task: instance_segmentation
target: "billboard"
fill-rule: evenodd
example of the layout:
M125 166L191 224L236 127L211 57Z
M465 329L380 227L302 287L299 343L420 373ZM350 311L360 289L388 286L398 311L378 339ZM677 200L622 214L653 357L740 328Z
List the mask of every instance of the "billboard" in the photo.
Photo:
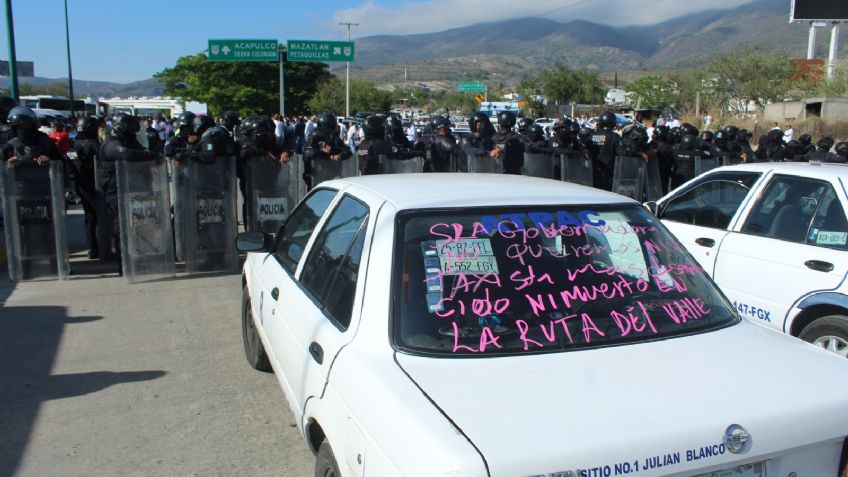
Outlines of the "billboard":
M826 21L833 20L848 21L848 1L842 0L792 0L790 12L790 21Z
M18 77L34 77L34 63L30 61L16 61L17 71ZM9 61L0 61L0 76L9 76Z

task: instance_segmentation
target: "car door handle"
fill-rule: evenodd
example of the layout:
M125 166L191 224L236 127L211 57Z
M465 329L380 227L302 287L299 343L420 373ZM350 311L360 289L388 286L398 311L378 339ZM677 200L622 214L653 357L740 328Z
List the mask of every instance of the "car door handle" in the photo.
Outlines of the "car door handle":
M702 238L704 237L695 239L695 243L702 246L707 247L713 247L715 244L715 240L714 240L710 238Z
M274 287L271 291L271 296L275 301L278 300L279 296L279 289L276 287Z
M312 342L309 347L309 352L312 357L318 364L322 364L323 360L324 353L323 352L323 348L316 342Z
M824 272L829 272L834 269L834 265L828 262L817 260L808 260L803 264L807 267L813 270Z

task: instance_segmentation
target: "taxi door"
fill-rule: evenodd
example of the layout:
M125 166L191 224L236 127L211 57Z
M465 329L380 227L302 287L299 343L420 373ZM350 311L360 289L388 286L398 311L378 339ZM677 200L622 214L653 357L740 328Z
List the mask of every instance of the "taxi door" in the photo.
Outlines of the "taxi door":
M730 299L741 315L757 323L786 332L785 321L788 313L799 300L810 293L835 289L841 284L848 272L848 223L844 212L845 198L837 195L832 183L824 180L787 175L775 174L769 180L757 201L732 233L727 236L721 245L715 267L715 281Z

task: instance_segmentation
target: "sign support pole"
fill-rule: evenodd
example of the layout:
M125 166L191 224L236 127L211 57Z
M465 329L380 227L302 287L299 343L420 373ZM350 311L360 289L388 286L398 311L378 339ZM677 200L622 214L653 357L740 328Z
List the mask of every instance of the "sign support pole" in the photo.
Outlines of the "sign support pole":
M280 114L284 116L286 115L286 79L285 75L286 53L286 48L280 43Z
M346 62L346 90L345 113L345 118L350 117L350 62ZM343 25L347 26L348 34L348 41L352 40L350 32L351 26L358 26L358 23L344 22L340 22L339 25Z
M814 22L811 22L811 25L809 31L808 43L807 54L807 59L810 60L815 58L815 53L816 31L816 26Z
M19 100L18 76L17 71L14 25L11 0L5 0L6 14L6 21L9 52L9 66L10 88L10 96L17 101Z

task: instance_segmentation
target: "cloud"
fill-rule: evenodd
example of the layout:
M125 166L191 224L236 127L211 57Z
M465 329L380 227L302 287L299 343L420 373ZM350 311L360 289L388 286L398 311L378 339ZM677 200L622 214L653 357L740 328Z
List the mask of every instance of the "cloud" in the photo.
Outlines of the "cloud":
M536 0L531 3L520 0L424 0L406 3L393 7L384 6L372 0L355 7L336 11L333 15L333 24L340 22L360 23L354 29L354 37L388 34L406 34L436 32L483 22L490 22L525 17L538 16L562 22L580 19L614 26L649 25L700 11L733 8L754 0L714 0L710 2L689 2L677 0L657 0L641 2L630 0Z

